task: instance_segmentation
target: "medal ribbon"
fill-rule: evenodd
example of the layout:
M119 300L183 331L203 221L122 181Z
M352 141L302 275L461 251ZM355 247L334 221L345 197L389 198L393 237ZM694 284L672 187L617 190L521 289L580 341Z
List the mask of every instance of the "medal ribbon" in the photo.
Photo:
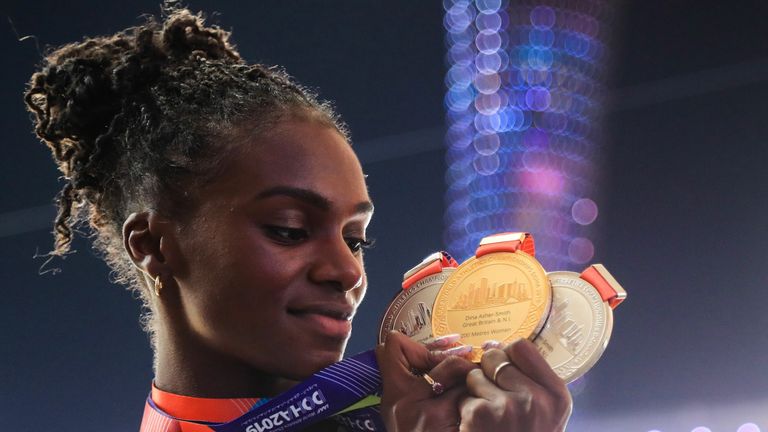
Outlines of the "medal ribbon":
M434 274L440 273L445 268L454 268L458 267L458 263L451 255L444 251L438 251L426 257L421 263L414 267L404 274L404 279L402 283L403 290L407 290L414 284L420 280Z
M535 246L533 237L530 233L520 232L509 232L496 234L485 237L481 240L480 244L476 250L476 258L490 253L501 252L515 252L519 250L535 257Z
M372 405L378 404L381 381L377 362L373 350L368 350L323 369L284 393L263 403L258 403L248 412L234 420L226 423L191 422L187 420L174 418L162 412L149 397L148 404L152 409L165 417L172 418L181 423L193 423L206 426L216 432L284 432L297 431L337 414L336 420L351 430L370 431L385 431L378 409Z
M585 269L580 275L581 278L591 284L599 293L603 301L607 301L609 305L613 310L626 298L627 294L623 288L602 264L594 264Z

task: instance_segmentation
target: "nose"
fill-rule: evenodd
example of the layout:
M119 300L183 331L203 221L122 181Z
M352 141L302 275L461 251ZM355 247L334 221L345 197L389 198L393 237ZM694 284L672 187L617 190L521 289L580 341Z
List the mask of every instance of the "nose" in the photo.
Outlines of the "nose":
M364 271L362 261L360 256L355 254L351 251L343 237L339 236L338 238L330 239L323 243L323 247L317 250L313 265L310 271L310 277L314 282L325 285L330 285L340 291L347 291L359 288L364 284Z

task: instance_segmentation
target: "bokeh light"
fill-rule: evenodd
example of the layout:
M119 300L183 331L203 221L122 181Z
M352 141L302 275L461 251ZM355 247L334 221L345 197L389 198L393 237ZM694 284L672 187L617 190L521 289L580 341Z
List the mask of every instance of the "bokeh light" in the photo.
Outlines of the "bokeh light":
M597 122L601 113L604 42L598 37L606 34L604 21L610 6L607 0L584 2L553 2L522 0L444 0L447 61L445 106L447 126L445 242L448 250L462 260L472 255L480 239L491 233L503 231L531 231L537 241L537 256L548 270L579 270L594 257L594 245L590 239L591 225L597 217L597 204L590 197L595 196L593 156L596 152Z
M737 432L761 432L760 428L755 424L753 423L748 423L741 425L737 430Z
M692 432L712 432L711 429L708 428L703 426L698 426L700 427L695 427L695 428L690 431Z
M572 206L571 213L574 221L581 225L588 225L594 222L598 215L598 208L595 202L588 198L583 198L576 201Z
M568 254L572 262L581 264L585 264L593 258L594 254L594 245L590 240L582 237L572 239L568 247Z

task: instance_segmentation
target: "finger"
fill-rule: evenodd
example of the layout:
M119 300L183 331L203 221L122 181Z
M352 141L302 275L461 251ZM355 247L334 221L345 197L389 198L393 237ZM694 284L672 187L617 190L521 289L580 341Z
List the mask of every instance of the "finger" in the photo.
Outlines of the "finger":
M471 426L474 426L470 423L474 417L474 413L483 407L484 408L488 401L484 399L469 396L462 399L459 403L459 410L461 421L461 425L460 430L472 430Z
M512 364L508 364L499 372L496 382L486 376L485 370L470 373L467 378L467 388L471 395L491 401L501 398L512 398L526 405L534 393L543 393L543 388L529 378Z
M441 350L446 349L451 347L455 344L460 340L460 334L450 334L425 341L424 345L430 350Z
M466 375L468 361L461 361L451 360L435 370L434 368L446 359L461 358L454 356L447 356L439 352L431 352L422 345L412 340L399 332L393 332L388 335L385 343L378 346L376 352L378 362L384 386L385 394L406 394L415 390L419 399L432 397L434 393L430 384L419 374L414 375L415 371L435 371L435 376L431 378L440 383L443 389L450 388L463 383Z
M421 424L426 427L417 430L438 431L453 431L457 430L460 419L458 408L461 400L467 397L466 388L464 385L453 388L438 396L431 397L429 401L423 405L423 410L428 411L426 414L432 413L430 420L426 420ZM424 425L429 425L428 428Z
M535 345L531 342L525 339L520 339L508 345L503 350L511 362L521 371L543 387L550 390L560 391L566 387L564 382L554 371L538 351Z
M379 363L382 368L397 367L400 372L407 372L410 374L412 370L430 370L439 363L441 359L432 352L422 345L412 340L400 332L392 331L388 336L385 343L381 345L377 348L377 357L381 356Z
M460 345L441 351L437 350L435 351L431 351L432 358L437 360L442 361L449 357L454 357L452 356L461 357L470 360L473 348L471 345Z
M504 430L529 430L521 428L518 422L513 421L519 416L504 404L470 396L465 398L459 402L460 431L483 431L500 430L499 427L502 426Z
M480 365L484 375L493 385L498 386L507 391L514 391L521 387L532 385L539 386L531 378L526 376L511 360L506 353L507 352L497 349L492 349L485 352L482 357Z
M380 371L384 390L383 395L385 399L391 395L396 395L407 394L410 389L414 384L414 377L411 371L412 369L411 362L420 363L425 363L427 360L419 360L422 354L415 353L410 353L411 348L403 343L404 342L396 333L391 333L387 338L385 343L381 344L376 347L376 353L377 361ZM418 349L425 352L424 356L428 356L428 350L420 345Z
M495 348L499 349L503 349L504 345L504 344L496 340L486 340L481 346L484 352L485 351Z
M491 401L502 396L505 389L500 388L488 378L485 375L481 369L478 369L469 373L466 378L466 384L469 394L477 398Z
M436 397L440 402L441 406L449 407L451 410L455 410L459 405L460 401L468 396L466 387L464 385L460 385L454 387L447 390L442 394Z
M475 364L468 360L457 356L453 356L445 359L432 369L428 373L431 378L443 385L444 388L463 387L469 372L478 368Z

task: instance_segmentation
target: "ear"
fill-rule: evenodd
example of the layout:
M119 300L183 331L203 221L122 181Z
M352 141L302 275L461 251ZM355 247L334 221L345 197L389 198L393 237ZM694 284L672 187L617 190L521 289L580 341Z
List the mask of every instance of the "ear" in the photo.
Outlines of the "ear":
M130 214L123 225L122 233L124 246L134 265L147 275L151 279L159 275L169 275L173 274L167 258L162 251L169 245L165 244L173 238L173 223L162 217L157 212L151 211Z

